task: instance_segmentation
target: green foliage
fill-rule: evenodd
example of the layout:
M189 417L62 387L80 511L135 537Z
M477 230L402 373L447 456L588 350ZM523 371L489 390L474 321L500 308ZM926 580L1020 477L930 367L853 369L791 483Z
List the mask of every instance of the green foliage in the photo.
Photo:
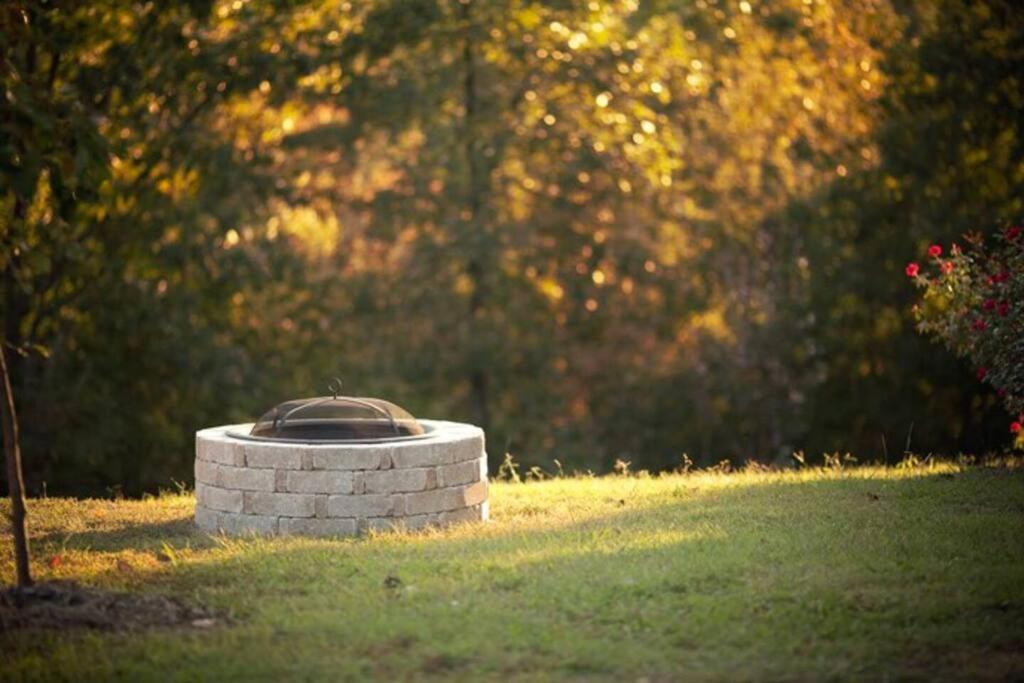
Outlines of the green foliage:
M906 273L922 291L922 302L914 308L919 330L935 338L957 354L969 358L979 379L994 387L1009 412L1017 417L1010 429L1015 433L1022 432L1021 424L1024 420L1024 365L1020 363L1024 346L1024 246L1021 227L1011 226L999 234L995 248L989 248L978 238L971 239L966 250L954 244L948 257L943 258L941 244L929 247L932 274L920 273L918 263L908 264ZM1024 434L1018 434L1018 440L1024 439Z
M243 46L256 45L274 34L276 19L251 16L205 47L202 23L210 18L201 5L148 5L138 12L132 3L110 2L67 7L33 3L5 8L5 88L7 105L0 119L4 140L1 194L4 289L4 336L11 347L30 350L42 344L54 352L50 361L33 354L17 360L13 372L23 420L28 467L35 483L44 478L63 488L100 492L114 484L134 494L185 475L192 430L217 411L232 387L236 394L246 385L246 341L230 324L228 307L238 282L255 282L276 267L300 273L302 265L285 252L258 263L220 253L224 229L257 215L260 206L282 193L261 154L236 147L228 132L215 130L216 110L236 92L257 89L262 67L289 74L285 56L276 65L259 50L246 62L234 55ZM145 455L127 446L136 441Z
M914 334L909 311L914 293L901 284L904 264L935 240L950 242L983 226L999 225L1024 210L1022 151L1019 141L1024 103L1015 84L1024 65L1016 45L1024 31L1021 15L1010 2L963 3L948 1L910 5L901 15L900 39L889 44L879 65L883 75L877 123L859 151L862 159L873 160L831 185L826 193L792 207L793 215L808 236L807 306L797 305L791 314L805 324L814 383L808 394L807 435L799 444L811 454L824 450L850 450L862 458L883 450L891 459L907 441L921 451L989 450L1006 444L1005 422L996 393L977 384L969 366L952 363L947 353Z
M341 374L354 392L387 397L423 416L472 420L485 425L494 467L512 452L526 471L558 459L570 470L610 470L618 459L649 470L672 468L685 450L702 466L730 459L786 460L793 450L889 457L888 443L904 443L909 431L920 450L989 450L1006 445L994 395L969 382L970 373L914 335L906 310L911 299L894 274L933 235L945 239L1022 212L1020 16L1008 2L833 3L551 2L265 0L143 4L105 0L88 3L21 2L1 9L0 230L4 339L27 354L14 362L30 489L100 493L115 485L134 495L189 476L194 430L211 424L248 420L283 399L319 392L325 378Z

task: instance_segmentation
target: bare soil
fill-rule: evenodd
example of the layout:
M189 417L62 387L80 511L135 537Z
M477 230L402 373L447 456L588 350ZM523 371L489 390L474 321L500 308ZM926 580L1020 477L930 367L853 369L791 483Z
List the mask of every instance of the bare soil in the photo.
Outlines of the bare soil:
M7 587L0 589L0 634L26 630L56 630L85 629L105 631L137 631L150 628L184 627L189 628L209 628L226 622L225 618L201 607L190 605L177 597L112 591L83 586L69 581L41 582L28 587Z

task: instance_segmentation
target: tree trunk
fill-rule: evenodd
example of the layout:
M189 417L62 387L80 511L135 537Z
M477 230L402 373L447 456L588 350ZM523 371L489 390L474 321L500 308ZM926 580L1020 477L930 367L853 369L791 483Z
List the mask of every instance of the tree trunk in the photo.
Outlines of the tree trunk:
M0 339L0 374L2 378L0 385L1 396L0 409L2 413L3 443L9 491L12 506L11 517L17 585L28 586L32 584L30 571L25 517L26 513L17 419L12 388L8 371L4 342Z

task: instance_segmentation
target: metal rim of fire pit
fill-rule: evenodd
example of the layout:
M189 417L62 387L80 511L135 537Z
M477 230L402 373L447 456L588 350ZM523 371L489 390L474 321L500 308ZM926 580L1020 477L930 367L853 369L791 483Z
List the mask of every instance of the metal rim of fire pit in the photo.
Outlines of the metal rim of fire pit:
M328 386L333 395L285 401L263 414L248 433L233 431L229 432L230 436L248 440L273 443L341 444L382 443L412 440L426 437L430 434L409 412L390 402L380 399L339 395L343 384L340 379L334 378Z

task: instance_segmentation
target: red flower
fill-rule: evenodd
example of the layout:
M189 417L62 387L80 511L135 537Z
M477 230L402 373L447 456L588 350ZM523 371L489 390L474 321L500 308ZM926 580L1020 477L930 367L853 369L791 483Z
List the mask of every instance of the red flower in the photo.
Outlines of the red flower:
M1011 241L1016 240L1020 235L1023 229L1019 226L1012 226L1005 231L1006 239Z
M998 397L1003 398L1001 397L1005 397L1006 393L1005 389L999 388L1001 389L997 389L996 393Z
M996 302L992 299L988 299L983 302L982 307L985 310L989 311L994 310L996 306Z
M972 324L972 329L978 331L982 331L987 328L987 324L985 320L979 318L975 320Z
M994 275L989 276L987 279L989 285L996 285L1009 280L1010 276L1009 272L1004 271Z
M954 268L954 265L952 261L946 261L941 264L941 271L945 274L951 273Z
M942 255L942 247L937 244L932 244L928 249L928 254L930 257L937 258Z
M914 278L918 276L919 272L919 265L916 263L910 262L912 263L908 263L905 269L905 272L908 277Z
M1015 434L1019 433L1024 429L1024 425L1018 421L1014 421L1010 426L1010 431Z
M987 374L987 369L983 367L979 367L976 371L976 376L979 381L984 380Z
M998 305L998 313L1001 317L1005 317L1008 315L1010 308L1008 301L1001 301Z
M48 566L52 569L59 567L62 563L62 557L59 555L54 555L49 558L47 562Z

